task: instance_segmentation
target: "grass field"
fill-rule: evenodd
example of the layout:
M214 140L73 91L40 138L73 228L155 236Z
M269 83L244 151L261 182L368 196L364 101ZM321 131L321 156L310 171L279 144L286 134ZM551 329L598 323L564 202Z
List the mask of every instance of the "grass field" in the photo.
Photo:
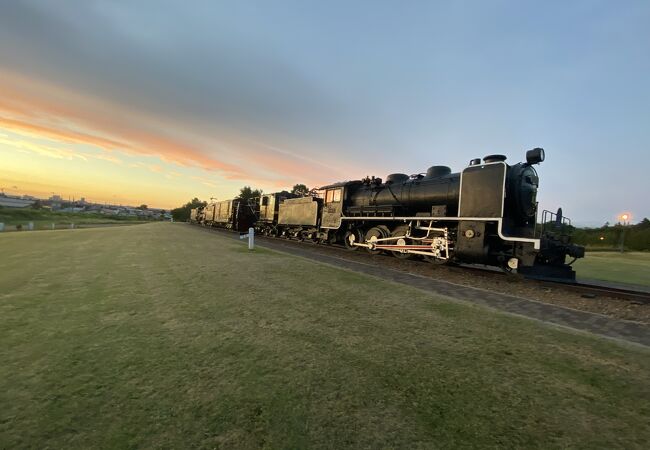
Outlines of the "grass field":
M138 217L124 216L112 216L95 213L87 213L59 212L46 209L14 208L0 208L0 223L4 223L7 230L13 230L16 225L22 225L25 231L29 222L34 223L34 229L40 230L45 229L51 229L53 222L57 228L65 228L73 222L76 226L106 224L123 224L144 223Z
M168 447L247 448L509 447L648 448L650 439L650 352L644 348L593 337L429 295L423 292L267 250L248 251L243 243L181 224L155 223L141 226L0 235L0 448Z
M650 286L650 252L587 252L585 258L577 261L573 264L579 278L594 279L624 283L629 283Z

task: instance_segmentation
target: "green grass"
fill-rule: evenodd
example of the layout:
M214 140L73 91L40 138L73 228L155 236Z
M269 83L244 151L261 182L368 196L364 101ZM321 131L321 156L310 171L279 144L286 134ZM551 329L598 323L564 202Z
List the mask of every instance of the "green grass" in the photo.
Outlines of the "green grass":
M609 251L611 252L587 252L586 257L575 262L574 267L577 273L577 278L593 279L650 286L650 252L627 252L623 253Z
M246 244L181 224L158 223L140 226L0 235L0 447L71 448L199 447L247 448L512 447L648 448L650 435L650 353L647 349L576 333L438 297L398 285L263 249L248 252Z
M53 222L57 225L64 226L74 223L76 225L86 225L130 223L144 222L140 218L131 216L112 216L95 213L84 213L58 212L47 209L13 208L0 208L0 222L11 227L21 224L25 230L28 223L33 221L35 229L50 229Z

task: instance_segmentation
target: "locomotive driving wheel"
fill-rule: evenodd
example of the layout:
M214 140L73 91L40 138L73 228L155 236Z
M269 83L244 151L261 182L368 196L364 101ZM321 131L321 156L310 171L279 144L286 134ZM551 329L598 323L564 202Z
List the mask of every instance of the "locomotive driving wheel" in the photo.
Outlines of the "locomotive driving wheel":
M356 243L362 243L363 241L361 231L355 228L352 228L345 233L344 238L344 242L345 248L351 251L355 251L359 249L359 246L353 245Z
M389 229L383 225L379 225L369 229L365 236L365 240L368 244L376 242L379 239L383 239L389 237L390 233ZM371 254L378 254L382 253L382 250L371 249L369 247L368 250Z
M391 237L401 237L397 240L390 243L401 246L410 244L410 239L405 237L409 230L409 225L404 224L396 227L391 234ZM415 255L410 253L403 251L396 250L391 252L396 258L403 259L413 259Z

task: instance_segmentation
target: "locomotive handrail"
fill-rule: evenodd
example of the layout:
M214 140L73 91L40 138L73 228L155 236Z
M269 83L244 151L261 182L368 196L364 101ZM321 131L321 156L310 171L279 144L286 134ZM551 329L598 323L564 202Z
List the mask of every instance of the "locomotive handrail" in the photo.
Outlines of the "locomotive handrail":
M558 214L548 210L544 210L542 213L541 234L542 235L544 234L548 226L552 227L552 228L561 232L567 227L572 226L571 219L562 215L563 216L559 216L561 224L558 224Z

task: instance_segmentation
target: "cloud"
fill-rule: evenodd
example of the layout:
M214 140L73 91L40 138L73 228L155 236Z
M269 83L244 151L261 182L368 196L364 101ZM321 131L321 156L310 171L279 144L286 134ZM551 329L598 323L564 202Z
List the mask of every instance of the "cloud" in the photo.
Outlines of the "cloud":
M6 137L0 137L0 144L4 144L10 146L19 151L29 152L57 159L79 159L84 161L88 161L87 155L82 154L66 149L43 145L27 141L13 139Z
M109 155L116 151L131 154L157 156L167 162L187 167L196 167L213 172L225 179L259 183L282 187L295 182L310 182L335 179L340 175L336 168L323 162L327 159L310 156L304 145L300 151L283 149L247 136L241 136L231 132L191 130L175 130L173 125L158 117L131 110L125 105L83 94L52 83L19 75L5 70L0 72L2 79L0 86L0 127L24 135L60 143L79 144L94 146L106 152L105 160L115 161L115 157ZM180 119L177 128L184 128ZM315 152L323 155L328 152Z
M346 120L339 101L284 58L253 42L223 40L228 31L212 23L216 20L227 26L218 14L209 20L192 11L189 18L207 33L202 43L193 32L174 37L168 31L187 11L180 10L174 15L103 2L77 5L83 12L84 22L76 19L82 11L33 3L12 4L5 7L0 22L0 47L8 56L0 66L0 126L64 142L84 143L108 150L159 156L164 160L183 166L203 168L229 180L257 180L275 185L280 180L312 182L328 177L337 177L339 171L334 167L320 163L328 145L313 136L314 130L322 128L322 117L327 116L330 123L346 124Z

